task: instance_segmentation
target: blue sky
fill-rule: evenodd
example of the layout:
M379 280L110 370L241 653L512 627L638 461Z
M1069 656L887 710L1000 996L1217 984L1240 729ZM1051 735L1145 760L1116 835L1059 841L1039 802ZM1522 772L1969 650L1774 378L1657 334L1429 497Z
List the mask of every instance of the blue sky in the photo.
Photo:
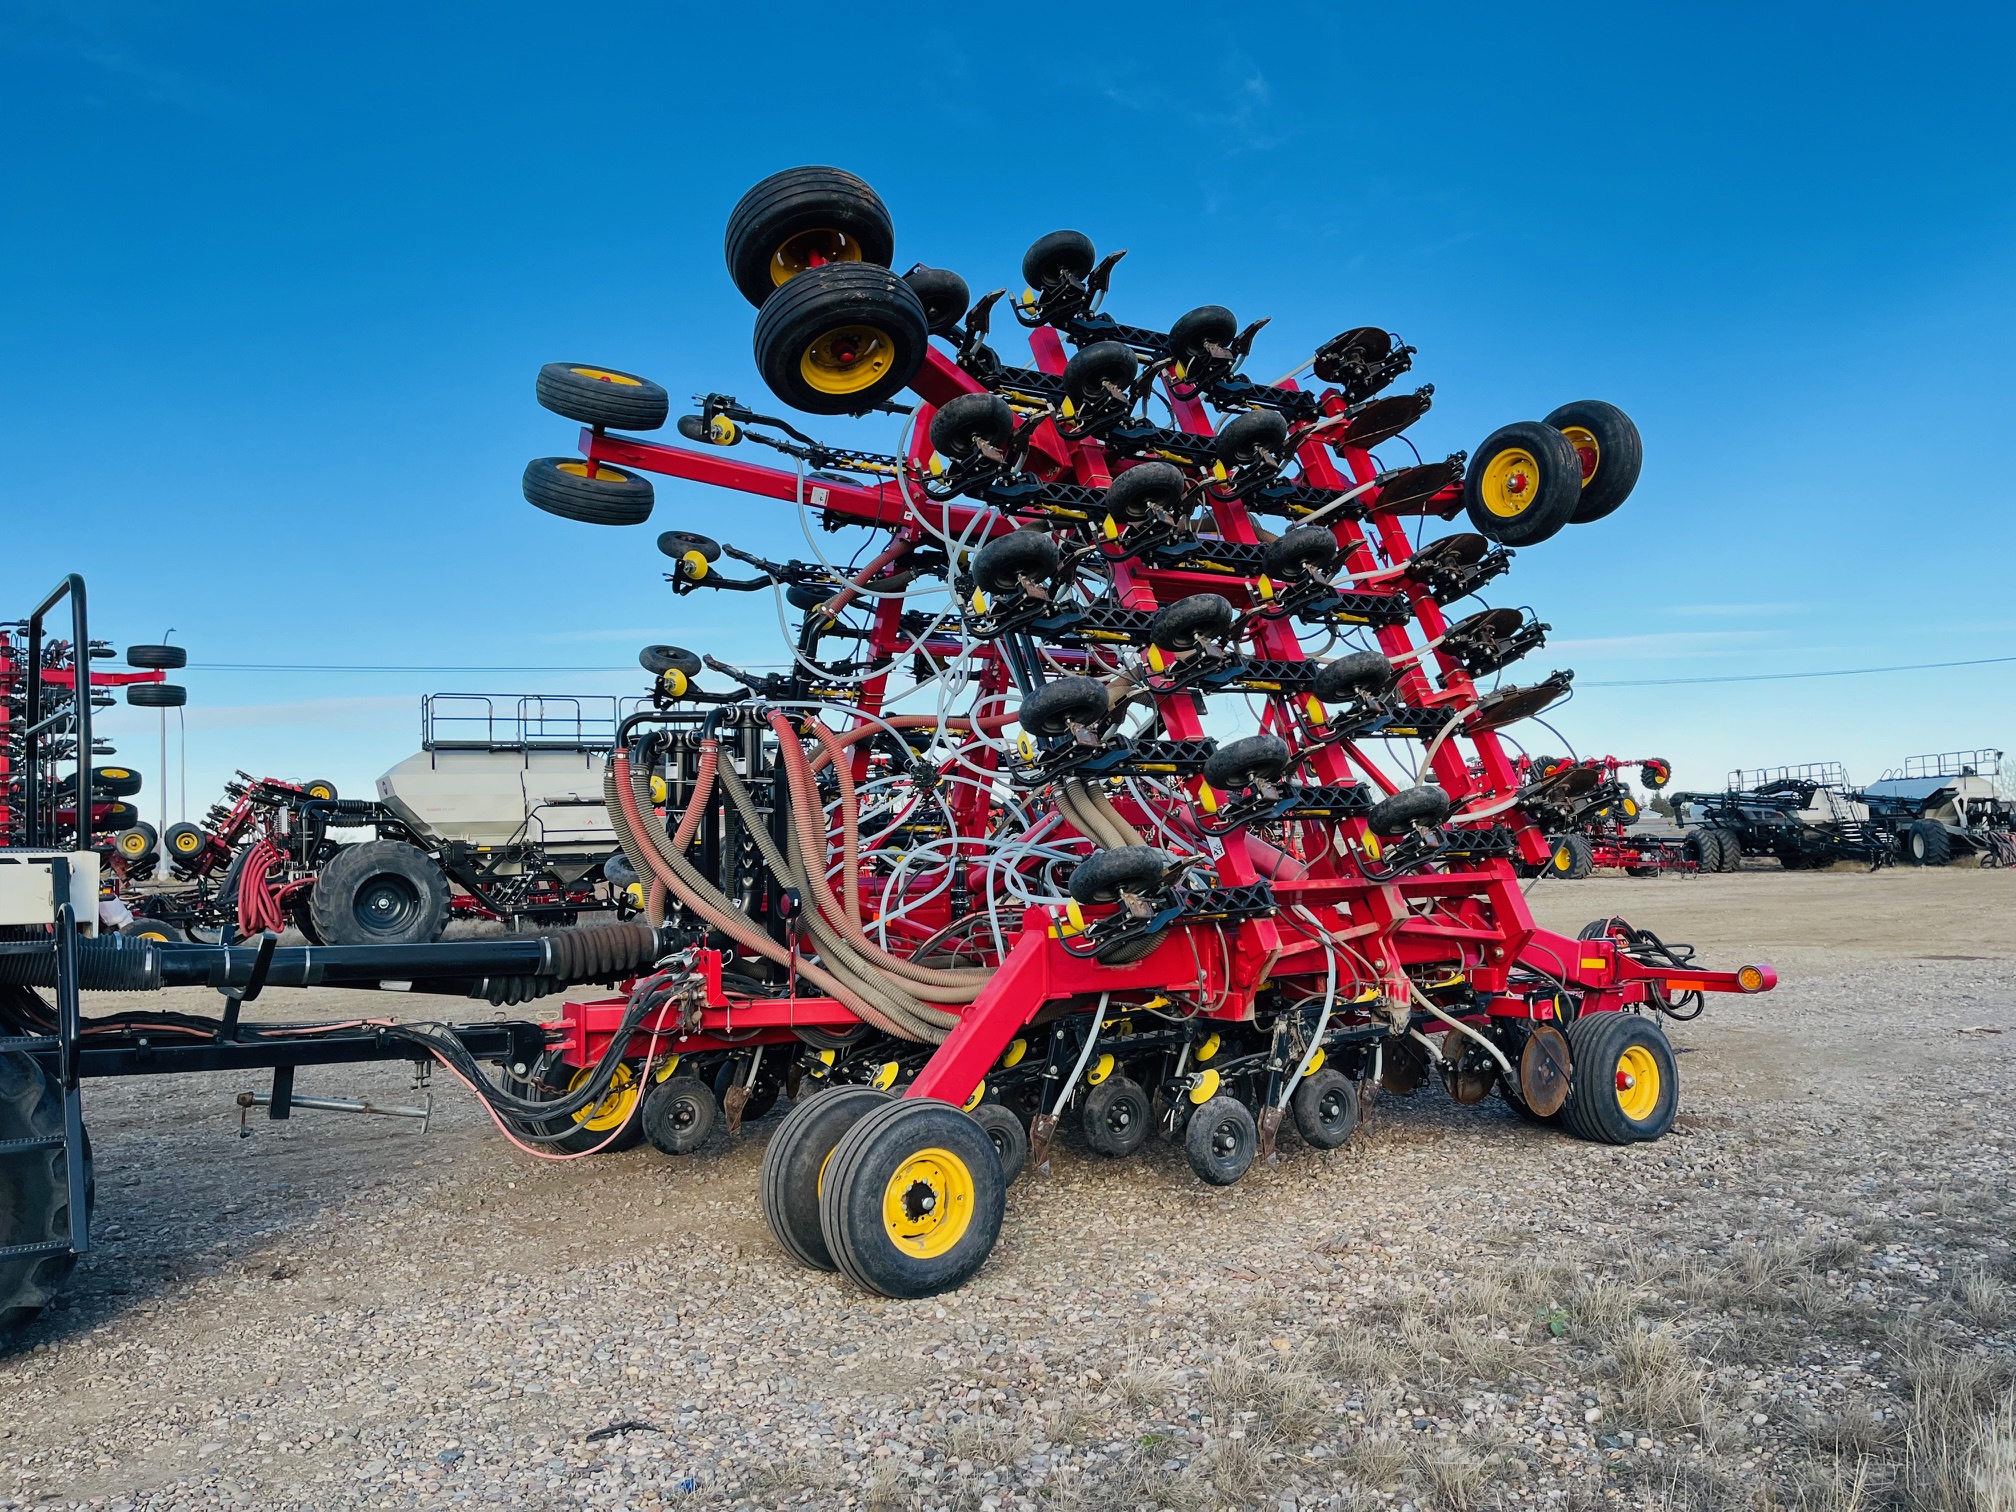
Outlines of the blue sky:
M895 213L898 258L957 268L978 291L1014 281L1024 245L1060 224L1129 250L1110 309L1148 325L1207 301L1272 318L1252 367L1284 373L1340 328L1383 323L1415 345L1438 402L1411 434L1433 456L1576 397L1604 397L1634 413L1646 440L1645 479L1624 511L1522 554L1502 591L1556 627L1530 669L1575 666L1584 686L1559 723L1582 751L1672 757L1683 785L1718 785L1729 766L1840 758L1861 778L1921 749L2008 743L2016 665L1814 681L1603 687L1618 683L2016 655L2008 593L2015 214L2006 9L1879 6L1084 7L1041 16L955 7L798 6L62 4L17 0L0 20L1 431L7 447L0 591L20 605L81 564L104 636L190 645L190 797L198 811L230 768L331 777L353 792L414 748L419 694L439 688L632 691L626 672L263 674L204 669L205 662L628 667L640 642L669 639L756 661L774 653L776 624L759 600L670 597L651 536L679 524L776 555L802 546L789 510L666 481L649 528L601 530L539 515L517 493L526 459L571 450L571 427L532 403L539 363L584 359L768 403L749 356L751 316L721 266L721 225L743 188L779 166L826 160L867 176ZM128 757L151 769L152 717L119 712ZM888 423L854 431L858 444L893 444Z

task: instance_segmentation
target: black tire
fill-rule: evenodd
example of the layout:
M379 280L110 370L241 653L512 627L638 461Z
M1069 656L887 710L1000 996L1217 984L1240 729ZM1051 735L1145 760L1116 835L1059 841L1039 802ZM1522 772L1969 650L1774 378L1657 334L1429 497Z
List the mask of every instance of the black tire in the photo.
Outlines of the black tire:
M0 1153L0 1247L68 1240L70 1231L70 1203L65 1151L59 1147ZM60 1137L65 1129L60 1087L33 1058L19 1052L0 1052L0 1143ZM74 1267L75 1255L65 1252L0 1260L0 1340L32 1320L53 1300ZM77 1155L85 1165L87 1219L95 1193L88 1136Z
M822 1179L829 1160L841 1138L865 1115L891 1099L888 1092L865 1086L843 1085L796 1102L766 1146L761 1175L761 1202L767 1223L783 1249L798 1263L812 1270L830 1271L837 1268L824 1239L819 1217Z
M125 657L127 665L138 669L153 670L174 670L184 668L187 664L187 649L180 646L161 644L131 646L127 648Z
M723 551L718 541L711 537L694 532L678 530L668 530L660 533L656 540L656 547L663 556L678 562L696 553L706 565L719 561Z
M1214 445L1217 458L1229 468L1247 467L1263 460L1263 453L1277 462L1284 461L1289 428L1285 418L1278 410L1262 408L1244 411L1234 417L1218 434Z
M1642 764L1639 771L1640 783L1650 791L1657 792L1669 784L1672 778L1672 770L1669 764L1661 759Z
M1169 855L1156 848L1142 845L1120 847L1095 853L1075 867L1069 882L1070 895L1079 904L1087 906L1110 904L1119 901L1122 891L1150 897L1160 891L1170 863Z
M172 708L185 706L187 702L187 690L183 686L166 683L137 683L127 685L126 692L129 706L147 708Z
M660 644L645 647L639 654L639 663L642 668L658 677L669 671L678 671L690 678L699 675L705 665L698 655L682 647Z
M774 1109L782 1092L782 1082L770 1074L766 1068L759 1068L758 1078L740 1118L745 1123L761 1119ZM713 1080L712 1091L718 1105L724 1109L727 1092L733 1086L747 1078L747 1063L741 1056L731 1056L718 1066Z
M184 822L170 826L161 839L163 848L173 861L188 862L200 855L208 846L210 836L198 826Z
M1900 837L1902 855L1907 863L1916 866L1943 866L1949 864L1952 854L1951 836L1943 826L1934 821L1920 820L1907 825Z
M1030 1148L1028 1134L1022 1120L1010 1109L1001 1103L985 1102L974 1110L973 1117L993 1143L1001 1165L1004 1182L1012 1187L1026 1168Z
M553 1148L571 1154L601 1153L614 1155L634 1148L645 1139L639 1071L627 1063L619 1065L601 1102L576 1113L533 1122L534 1130L548 1137L545 1142ZM569 1086L581 1084L589 1074L587 1068L576 1068L568 1075Z
M709 1141L719 1120L719 1107L713 1091L696 1076L682 1071L654 1084L644 1096L641 1117L644 1138L655 1148L668 1155L686 1155L696 1152Z
M1206 343L1227 348L1238 334L1237 320L1231 311L1224 306L1206 305L1187 312L1176 320L1168 334L1167 350L1187 369L1208 358Z
M1543 423L1566 434L1577 454L1582 481L1576 506L1570 517L1570 523L1587 523L1609 515L1626 501L1639 478L1642 467L1642 439L1634 422L1620 409L1603 401L1585 400L1562 405L1547 416Z
M1471 458L1465 478L1464 498L1470 520L1480 533L1502 544L1515 547L1536 544L1553 536L1570 521L1582 494L1581 460L1566 435L1541 422L1518 422L1493 432Z
M1315 1148L1326 1150L1341 1147L1357 1129L1361 1114L1356 1085L1335 1068L1323 1067L1302 1079L1291 1099L1291 1112L1297 1129L1304 1141Z
M1586 837L1575 833L1560 837L1549 864L1552 873L1557 879L1576 880L1588 877L1594 870L1593 848Z
M956 273L919 264L904 275L924 310L928 329L933 334L943 336L950 335L964 318L971 304L970 290L965 280Z
M1276 582L1296 582L1312 574L1326 571L1335 561L1339 552L1338 543L1330 531L1320 527L1308 526L1291 529L1263 547L1261 555L1263 571Z
M863 413L902 391L914 377L929 348L925 311L909 285L885 268L853 263L839 263L813 269L792 279L763 306L756 321L753 342L755 361L772 393L792 408L819 415Z
M141 820L116 836L114 843L119 854L129 862L138 862L159 852L159 834L152 825Z
M542 366L535 383L535 396L541 407L582 424L622 430L647 431L662 427L669 415L669 395L663 387L635 375L589 364L549 363Z
M1374 834L1386 837L1397 836L1418 825L1436 826L1447 818L1452 805L1445 790L1437 786L1417 786L1394 793L1375 804L1368 815L1368 824Z
M1682 853L1686 858L1695 861L1701 873L1710 873L1719 870L1720 844L1713 829L1698 829L1688 832L1682 839Z
M1716 834L1718 848L1717 871L1728 873L1741 871L1744 855L1740 841L1735 833L1727 830L1717 830Z
M1158 508L1172 516L1183 510L1187 484L1183 473L1172 464L1157 459L1131 467L1116 475L1106 493L1105 508L1116 521L1133 522L1148 518Z
M311 779L301 785L303 791L307 793L311 799L318 801L335 801L339 796L339 791L334 783L326 779Z
M1137 1152L1145 1143L1152 1129L1153 1115L1149 1095L1141 1085L1125 1075L1115 1074L1088 1090L1081 1113L1081 1125L1087 1145L1095 1153L1108 1158L1124 1158Z
M1046 585L1059 571L1062 558L1058 545L1049 535L1036 531L1019 530L989 540L972 559L972 575L977 586L985 593L995 595L1019 589L1023 577Z
M1324 664L1317 674L1313 686L1314 695L1324 703L1353 702L1382 693L1394 683L1397 673L1391 661L1379 652L1364 651L1348 654Z
M1060 230L1045 235L1032 244L1025 253L1021 268L1025 285L1039 292L1059 286L1068 278L1082 280L1090 274L1097 262L1096 250L1090 238L1078 231Z
M1183 1136L1184 1154L1195 1174L1206 1183L1216 1186L1230 1186L1246 1174L1258 1152L1257 1126L1252 1112L1235 1098L1219 1094L1193 1110L1187 1121Z
M399 841L375 840L344 847L323 867L310 892L309 911L317 934L330 945L424 943L439 939L447 919L451 891L439 864L417 848Z
M94 844L136 826L140 821L140 811L136 805L117 800L93 802L92 827Z
M1132 349L1123 343L1115 341L1089 343L1067 361L1062 380L1066 395L1075 406L1083 408L1089 404L1109 402L1112 398L1108 383L1126 391L1138 375L1139 363Z
M1069 734L1073 724L1095 727L1103 723L1108 713L1108 695L1104 685L1094 679L1074 676L1047 683L1024 701L1019 710L1019 721L1024 731L1034 738L1055 738Z
M90 784L94 797L121 799L136 795L142 790L143 782L141 774L130 768L119 766L103 766L92 768Z
M591 464L579 458L552 457L535 459L526 465L521 481L522 496L534 507L562 518L583 523L614 526L638 525L650 519L655 495L650 480L604 463Z
M124 937L155 941L162 944L188 943L188 935L177 926L160 920L145 918L137 918L122 926L119 932Z
M1014 441L1015 414L1003 397L989 393L960 394L949 401L932 417L929 433L933 449L949 460L962 460L975 454L979 442L984 441L1002 452Z
M1149 622L1147 632L1150 643L1166 651L1183 652L1195 650L1203 638L1222 638L1230 634L1236 621L1236 614L1230 602L1218 594L1203 593L1190 595L1158 610Z
M764 308L777 289L801 276L806 252L816 250L826 261L888 268L894 251L893 223L886 206L867 183L851 173L822 165L787 169L766 178L746 192L730 214L724 239L724 254L731 277L750 304Z
M1571 1053L1569 1094L1561 1119L1572 1133L1586 1140L1616 1145L1656 1140L1669 1131L1677 1111L1679 1090L1677 1061L1658 1022L1640 1015L1612 1011L1587 1014L1566 1026Z
M821 1194L821 1226L828 1251L851 1281L872 1293L902 1299L929 1297L957 1289L983 1266L997 1243L1005 1207L1006 1179L991 1138L973 1118L951 1104L928 1099L901 1099L874 1110L851 1127L834 1149Z
M1241 791L1260 781L1269 781L1280 776L1293 758L1292 748L1279 736L1264 733L1239 739L1220 747L1207 758L1203 768L1203 779L1214 788L1227 792Z

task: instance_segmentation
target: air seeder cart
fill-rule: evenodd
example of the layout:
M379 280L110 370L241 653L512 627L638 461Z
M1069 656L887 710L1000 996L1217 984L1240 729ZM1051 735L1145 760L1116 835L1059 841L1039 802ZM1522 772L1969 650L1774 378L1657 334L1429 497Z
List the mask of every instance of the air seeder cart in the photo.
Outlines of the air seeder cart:
M1900 770L1888 773L1860 793L1872 825L1889 836L1900 858L1910 865L1941 866L1959 854L1978 854L1983 866L2016 866L2016 802L2007 795L2001 783L2002 752L1990 748L1908 757Z
M1889 863L1893 855L1889 837L1870 821L1870 810L1851 786L1840 762L1731 772L1727 789L1718 793L1675 793L1671 800L1677 820L1700 826L1688 837L1705 869L1735 870L1744 856L1775 856L1786 870L1822 868L1842 859L1864 862L1873 870Z

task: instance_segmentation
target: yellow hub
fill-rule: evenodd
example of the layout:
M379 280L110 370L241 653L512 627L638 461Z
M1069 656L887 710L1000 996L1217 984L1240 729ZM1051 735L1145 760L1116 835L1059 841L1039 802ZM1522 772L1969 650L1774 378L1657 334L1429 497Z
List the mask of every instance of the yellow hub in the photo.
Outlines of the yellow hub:
M596 381L627 387L641 387L641 381L631 376L603 369L587 367L573 367L568 370L575 375Z
M626 482L626 475L619 471L597 465L591 472L590 464L575 462L564 462L557 464L559 471L581 478L607 482Z
M826 263L863 261L862 249L854 239L839 231L816 229L796 234L783 243L772 256L768 269L773 285L780 286L814 266Z
M1651 1050L1640 1044L1625 1048L1619 1059L1615 1077L1616 1095L1620 1109L1632 1122L1644 1122L1652 1116L1660 1098L1661 1076L1659 1064Z
M202 842L199 836L184 832L176 836L173 842L173 846L177 853L183 855L193 855L201 848Z
M918 1259L936 1258L950 1251L968 1231L975 1211L976 1184L969 1168L957 1154L935 1146L912 1154L896 1169L885 1188L882 1207L885 1230L890 1240L905 1254Z
M1508 519L1517 517L1529 507L1537 496L1540 479L1540 466L1531 453L1516 447L1499 452L1486 464L1481 483L1481 494L1487 509L1495 516Z
M625 1125L635 1109L641 1090L637 1076L628 1064L618 1066L603 1100L592 1108L576 1111L572 1116L576 1124L592 1132L607 1133ZM592 1075L592 1068L584 1067L575 1073L567 1086L570 1092L585 1084Z
M1600 463L1600 445L1593 433L1584 428L1571 426L1563 428L1562 433L1576 450L1581 468L1583 486L1587 486L1595 475Z
M145 836L137 831L133 831L121 836L117 845L123 855L136 859L144 856L148 848L148 843Z
M1572 869L1574 862L1573 854L1564 846L1557 850L1554 859L1555 868L1564 873Z
M801 374L808 385L819 392L840 395L858 393L873 386L894 366L894 346L885 332L868 325L857 324L838 328L820 336L809 345L801 357Z

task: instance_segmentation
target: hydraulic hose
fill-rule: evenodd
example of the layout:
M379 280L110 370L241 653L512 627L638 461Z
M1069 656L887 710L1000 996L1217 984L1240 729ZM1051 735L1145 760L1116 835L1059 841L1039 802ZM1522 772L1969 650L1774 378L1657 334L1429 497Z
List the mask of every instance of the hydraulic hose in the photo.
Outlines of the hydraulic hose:
M859 859L860 849L858 797L851 762L841 759L846 752L835 733L820 718L811 720L814 735L837 775L840 792L839 812L843 837L843 892L847 919L858 926L861 921L859 893ZM808 864L815 864L819 858L808 858Z

